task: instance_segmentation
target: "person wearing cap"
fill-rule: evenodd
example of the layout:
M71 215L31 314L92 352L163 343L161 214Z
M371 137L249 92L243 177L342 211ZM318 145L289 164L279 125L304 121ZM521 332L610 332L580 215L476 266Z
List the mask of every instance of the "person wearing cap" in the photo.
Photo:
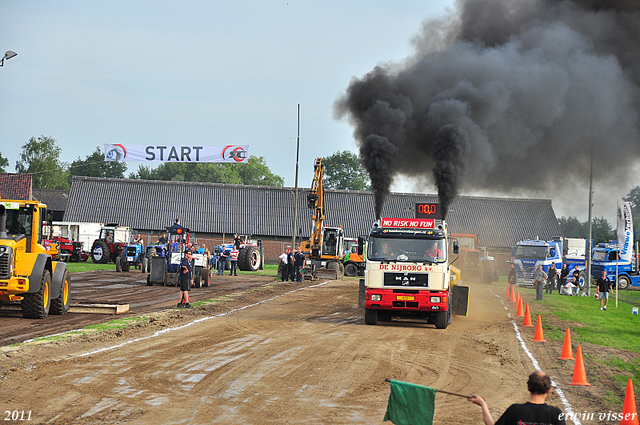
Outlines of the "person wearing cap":
M191 286L193 282L192 277L192 255L191 251L187 250L184 255L180 264L179 280L180 294L180 301L177 307L180 308L191 308L189 301L189 293Z

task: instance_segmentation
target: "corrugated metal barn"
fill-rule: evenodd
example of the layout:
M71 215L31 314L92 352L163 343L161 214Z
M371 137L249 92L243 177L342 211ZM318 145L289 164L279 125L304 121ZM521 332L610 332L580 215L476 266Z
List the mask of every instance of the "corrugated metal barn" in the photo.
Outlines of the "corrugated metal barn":
M251 235L256 239L268 241L281 241L280 246L293 238L294 188L282 187L248 186L213 183L200 183L82 177L74 176L64 220L72 222L116 222L148 235L156 235L177 218L197 236L209 240L213 243L234 233ZM485 246L493 253L507 252L518 240L532 238L548 239L563 235L549 199L492 198L461 196L450 207L447 219L451 233L477 234L480 245ZM325 190L326 226L343 226L347 238L367 234L374 220L374 200L369 191ZM401 193L392 193L386 201L383 210L383 217L413 218L415 202L437 202L437 195ZM300 188L298 194L297 234L302 238L309 238L311 210L307 206L308 188ZM268 249L265 254L267 261L271 256Z

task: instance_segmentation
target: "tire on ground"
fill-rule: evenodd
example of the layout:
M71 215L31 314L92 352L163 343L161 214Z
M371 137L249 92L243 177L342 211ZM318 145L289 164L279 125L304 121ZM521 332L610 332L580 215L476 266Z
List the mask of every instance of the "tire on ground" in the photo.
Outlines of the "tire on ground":
M494 280L494 262L489 260L484 260L483 259L481 268L482 274L482 282L486 284L491 284Z
M379 311L378 310L370 309L365 309L365 323L368 325L376 325L378 322L378 315Z
M144 273L148 273L149 271L149 259L145 257L144 257L141 264L141 272Z
M116 259L115 264L116 268L116 272L122 272L122 257L120 256L119 255Z
M630 283L629 279L625 276L619 276L618 287L618 289L623 290L628 289L630 285Z
M441 312L435 313L435 325L437 329L446 329L449 323L449 313L448 311L445 311Z
M70 273L65 269L62 282L59 296L55 299L51 301L50 313L57 315L64 315L68 312L70 303Z
M153 283L151 281L151 275L149 274L148 273L146 282L147 286L153 286Z
M129 272L130 268L130 265L127 259L123 254L121 257L121 270L124 272Z
M240 250L238 260L238 268L242 271L255 271L259 270L261 262L262 257L260 249L251 245Z
M44 270L42 278L40 290L35 293L28 293L24 295L24 298L21 303L22 314L24 318L43 319L47 317L51 306L50 299L51 275L48 270Z
M352 262L349 262L344 265L344 275L348 277L353 277L357 276L358 272L358 268L356 264Z
M92 247L91 253L91 257L94 263L107 264L110 260L110 252L109 247L107 243L103 241L95 241Z
M204 287L209 287L210 285L210 275L209 271L211 271L207 268L204 268L200 270L200 276L201 286Z

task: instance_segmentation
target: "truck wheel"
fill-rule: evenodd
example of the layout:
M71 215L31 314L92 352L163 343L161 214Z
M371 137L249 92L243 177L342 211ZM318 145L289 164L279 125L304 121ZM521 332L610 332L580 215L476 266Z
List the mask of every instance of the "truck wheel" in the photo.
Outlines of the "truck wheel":
M24 295L24 298L21 303L22 314L24 318L43 319L47 317L50 309L50 295L51 275L48 270L44 270L40 290L36 293L28 293Z
M256 247L250 246L241 249L239 255L238 264L238 268L242 271L255 271L259 270L261 263L262 256L260 250Z
M51 301L51 305L50 312L56 315L64 315L68 312L69 308L70 300L70 276L69 272L65 270L62 282L60 291L60 295L55 299Z
M365 309L365 323L368 325L376 325L378 322L378 315L379 311L378 310L370 309Z
M619 276L618 289L623 290L628 289L629 285L630 287L630 282L628 277L624 276Z
M117 273L118 272L122 272L122 258L121 256L117 257L115 264Z
M448 318L449 312L447 311L442 311L444 312L439 312L435 314L435 325L437 329L446 329L449 323L449 316Z
M580 271L579 275L578 282L580 288L586 288L586 284L587 285L591 284L587 278L587 273L583 270L584 271Z
M110 261L110 252L109 247L107 243L103 241L96 241L92 247L91 256L94 263L105 264Z
M344 265L344 275L348 277L353 277L357 276L358 272L358 268L354 263L350 262Z

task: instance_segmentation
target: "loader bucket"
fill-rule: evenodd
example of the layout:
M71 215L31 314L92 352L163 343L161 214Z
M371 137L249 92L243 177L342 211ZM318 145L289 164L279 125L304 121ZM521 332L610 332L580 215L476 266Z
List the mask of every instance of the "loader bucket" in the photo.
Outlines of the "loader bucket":
M338 276L337 271L338 273L338 270L332 269L320 268L316 268L314 272L317 279L322 279L337 280Z

